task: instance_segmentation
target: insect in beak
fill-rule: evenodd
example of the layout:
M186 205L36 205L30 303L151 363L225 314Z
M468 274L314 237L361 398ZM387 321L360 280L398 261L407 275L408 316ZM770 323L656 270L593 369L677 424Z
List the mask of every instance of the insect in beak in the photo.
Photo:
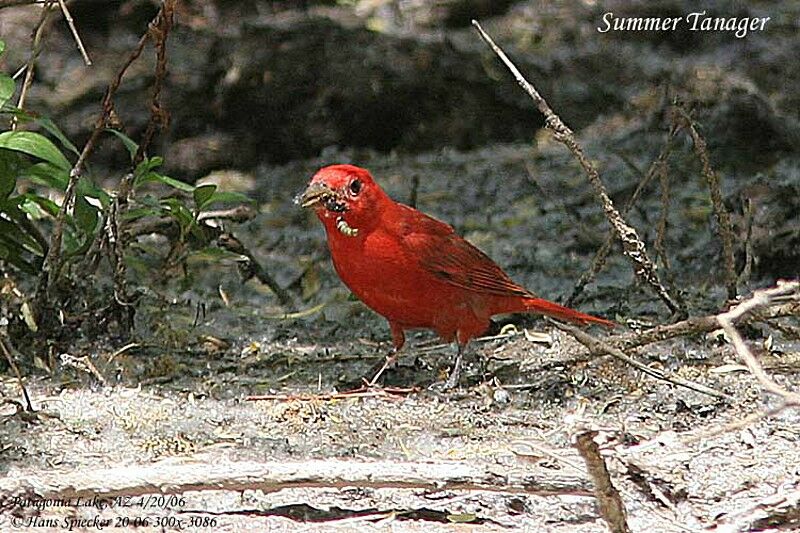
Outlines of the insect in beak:
M349 237L353 237L357 236L359 230L350 226L342 217L338 217L336 221L336 227L338 231L344 235Z

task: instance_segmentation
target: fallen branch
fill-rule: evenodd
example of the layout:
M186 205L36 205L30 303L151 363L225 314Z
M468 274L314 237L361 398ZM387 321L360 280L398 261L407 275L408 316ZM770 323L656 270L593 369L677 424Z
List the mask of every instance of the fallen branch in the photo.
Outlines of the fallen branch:
M675 385L684 387L697 392L718 398L733 401L733 397L704 385L672 376L661 370L650 367L630 357L608 340L599 339L574 326L564 324L548 319L552 323L559 329L568 333L587 348L593 355L608 354L640 370L653 378L669 382Z
M744 531L784 530L786 531L795 530L800 520L800 490L796 483L794 487L765 497L755 504L735 513L724 515L716 519L716 523L706 530L720 533L736 533Z
M246 259L238 263L239 271L244 282L254 277L269 287L278 298L281 304L285 307L295 307L294 301L290 294L284 289L280 285L261 265L252 254L236 237L229 233L223 233L217 237L217 245L231 252L242 256Z
M642 332L625 334L607 337L605 341L624 350L638 347L672 338L707 333L719 329L720 325L716 314L702 317L694 317L673 324L658 326ZM789 301L785 303L771 303L768 307L759 309L750 309L746 312L732 319L733 324L746 324L757 321L763 321L786 316L800 316L800 298L796 301Z
M609 473L604 460L599 451L598 444L594 441L597 431L588 431L577 435L575 446L583 458L594 486L595 495L601 515L608 525L611 533L629 533L630 529L627 524L625 508L619 493L611 481Z
M472 24L478 31L481 37L490 47L512 73L519 84L529 95L545 118L547 127L553 132L554 138L566 146L579 162L600 200L607 218L622 244L624 253L633 262L635 274L649 284L673 313L680 312L680 307L660 281L655 266L648 256L645 245L633 227L628 224L614 205L603 184L596 167L588 158L576 140L573 132L565 124L533 86L525 78L504 52L483 29L477 21L473 20Z
M755 291L752 297L716 317L719 324L727 335L740 358L744 360L750 372L758 381L764 390L781 398L784 407L800 407L800 394L786 389L775 382L766 372L748 347L739 333L733 325L734 321L746 314L751 313L755 310L768 306L774 300L788 296L800 299L800 280L790 282L778 282L777 286L769 289Z
M347 487L417 489L437 491L454 490L483 491L546 495L559 494L592 496L591 486L584 477L528 465L523 468L500 467L495 465L480 466L455 462L427 463L387 461L361 462L335 459L327 460L256 462L232 462L196 458L179 462L173 459L153 463L80 471L69 470L34 472L11 469L0 482L0 511L6 511L28 498L48 499L91 498L108 498L149 494L180 494L188 491L219 490L231 491L258 490L268 493L294 488L340 488Z

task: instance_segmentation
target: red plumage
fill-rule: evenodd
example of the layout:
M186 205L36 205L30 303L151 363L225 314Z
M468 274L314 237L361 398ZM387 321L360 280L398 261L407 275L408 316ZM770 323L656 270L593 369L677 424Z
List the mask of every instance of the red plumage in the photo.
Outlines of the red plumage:
M320 169L298 201L305 207L313 207L325 228L334 266L341 279L365 304L388 320L396 351L404 345L404 330L415 328L433 329L446 341L456 341L462 348L471 339L485 332L493 315L516 312L534 312L584 324L594 323L612 327L614 323L539 298L510 279L508 275L485 254L455 233L452 227L411 207L395 202L379 187L367 170L351 165L334 165Z

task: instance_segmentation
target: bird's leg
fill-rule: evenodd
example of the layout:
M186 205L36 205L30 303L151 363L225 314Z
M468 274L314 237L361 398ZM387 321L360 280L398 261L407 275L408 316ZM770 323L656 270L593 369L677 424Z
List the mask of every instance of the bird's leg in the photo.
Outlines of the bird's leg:
M461 369L463 358L463 353L467 345L460 342L457 342L457 355L449 376L443 387L445 390L449 390L458 387L460 379Z
M391 367L397 360L399 356L399 353L405 342L405 337L403 329L396 324L390 323L391 335L392 333L393 348L386 357L385 361L381 367L367 383L368 388L374 386L378 381L387 368Z

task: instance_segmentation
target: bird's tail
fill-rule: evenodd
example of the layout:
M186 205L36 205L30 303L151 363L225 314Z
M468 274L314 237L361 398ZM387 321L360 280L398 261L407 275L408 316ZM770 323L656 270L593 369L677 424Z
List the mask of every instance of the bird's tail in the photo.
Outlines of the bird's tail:
M525 311L538 313L556 318L578 323L586 325L591 323L598 324L611 328L617 326L614 322L580 312L547 300L533 297L524 299Z

